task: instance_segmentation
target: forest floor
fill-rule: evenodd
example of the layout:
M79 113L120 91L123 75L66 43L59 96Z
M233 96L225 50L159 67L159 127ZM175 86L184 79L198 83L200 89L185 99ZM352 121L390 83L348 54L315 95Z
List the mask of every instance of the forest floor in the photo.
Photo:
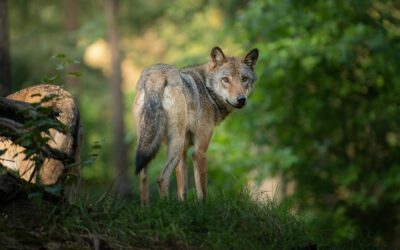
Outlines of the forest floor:
M175 199L163 200L155 199L149 207L141 208L137 201L120 201L108 196L96 199L81 198L75 205L67 205L61 202L47 201L41 198L23 196L12 201L0 205L0 249L333 249L323 236L310 229L309 224L292 214L287 206L271 201L264 203L255 202L245 191L237 194L213 194L204 202L197 202L194 193L190 193L187 202L179 202ZM362 244L354 242L347 246L352 249L365 249Z

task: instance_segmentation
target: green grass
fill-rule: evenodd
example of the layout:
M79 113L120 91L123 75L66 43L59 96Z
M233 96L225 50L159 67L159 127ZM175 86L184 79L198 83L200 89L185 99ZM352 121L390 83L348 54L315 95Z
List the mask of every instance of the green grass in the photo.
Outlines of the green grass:
M108 198L94 204L86 199L79 201L75 206L69 206L42 204L40 209L33 211L31 216L25 216L24 220L30 220L30 225L21 226L21 221L15 220L15 214L6 215L7 211L2 214L0 221L0 240L3 246L15 249L34 248L53 248L60 247L68 249L93 249L96 245L103 249L141 249L145 248L170 249L311 249L311 246L326 247L323 238L310 230L308 223L291 214L287 206L278 204L272 201L261 204L255 202L245 192L237 194L212 194L206 202L198 202L192 193L186 202L181 203L174 199L154 201L150 207L141 208L137 202L123 202ZM36 218L38 222L32 222L32 218Z

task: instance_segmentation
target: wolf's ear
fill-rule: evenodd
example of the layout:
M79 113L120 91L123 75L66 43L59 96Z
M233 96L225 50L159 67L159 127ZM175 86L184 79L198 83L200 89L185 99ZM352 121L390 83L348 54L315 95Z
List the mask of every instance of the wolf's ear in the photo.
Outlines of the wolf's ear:
M256 64L257 60L259 56L259 52L258 49L253 49L244 57L243 62L249 66L253 71L254 69L254 68Z
M211 58L215 65L221 65L226 62L227 62L226 58L224 54L220 48L218 47L214 47L211 51Z

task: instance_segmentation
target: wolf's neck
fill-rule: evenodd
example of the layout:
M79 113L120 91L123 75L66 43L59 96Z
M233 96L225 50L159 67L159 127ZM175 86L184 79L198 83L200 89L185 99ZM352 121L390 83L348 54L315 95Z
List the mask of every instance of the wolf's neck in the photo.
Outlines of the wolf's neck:
M213 110L216 124L218 124L224 120L231 112L232 110L228 108L224 102L220 100L217 95L213 92L213 90L207 87L205 82L204 81L203 85L208 98L207 98L212 105Z
M212 89L208 88L206 83L207 79L207 73L209 70L210 65L207 63L196 68L196 70L202 77L201 85L207 97L208 102L211 104L213 111L215 119L216 124L220 123L221 122L231 113L232 109L216 95Z
M209 107L214 115L215 124L221 123L232 110L214 93L212 89L208 88L206 83L207 79L207 72L210 66L207 64L202 64L204 65L195 66L182 69L182 73L190 74L193 79L196 83L199 92L205 97L203 101L207 102Z

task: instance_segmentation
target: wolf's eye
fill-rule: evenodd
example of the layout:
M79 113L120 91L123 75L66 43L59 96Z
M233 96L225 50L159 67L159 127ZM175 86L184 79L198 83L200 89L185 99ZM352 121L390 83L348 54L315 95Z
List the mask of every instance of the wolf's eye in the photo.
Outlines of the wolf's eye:
M250 79L248 77L244 76L242 78L242 82L244 82L244 83L248 81Z
M229 78L227 77L223 77L221 80L222 82L227 84L228 82L229 84Z

